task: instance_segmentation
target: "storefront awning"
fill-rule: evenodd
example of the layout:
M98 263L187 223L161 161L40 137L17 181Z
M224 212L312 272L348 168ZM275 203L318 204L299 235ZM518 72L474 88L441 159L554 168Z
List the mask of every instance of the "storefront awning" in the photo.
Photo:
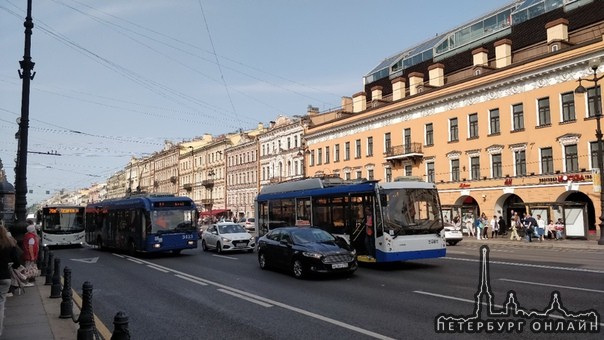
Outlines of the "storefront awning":
M207 211L203 211L201 212L201 216L214 216L219 215L226 212L231 211L228 209L213 209L215 210Z

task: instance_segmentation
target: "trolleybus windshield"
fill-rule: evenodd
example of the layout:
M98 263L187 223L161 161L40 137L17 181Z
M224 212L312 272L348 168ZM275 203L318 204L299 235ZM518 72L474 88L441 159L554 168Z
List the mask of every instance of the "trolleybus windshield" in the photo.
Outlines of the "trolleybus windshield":
M441 215L438 209L439 205L438 194L436 190L416 189L394 189L390 190L386 189L381 191L381 204L383 209L385 228L390 235L421 234L439 231L442 227Z
M84 212L84 208L76 207L63 208L59 207L53 207L49 208L43 208L42 232L53 234L69 234L84 231L83 216Z

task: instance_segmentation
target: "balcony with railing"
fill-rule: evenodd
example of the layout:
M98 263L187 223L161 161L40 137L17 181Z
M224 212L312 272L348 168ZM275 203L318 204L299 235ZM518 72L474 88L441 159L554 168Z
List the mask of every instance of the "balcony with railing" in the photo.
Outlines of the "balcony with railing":
M201 182L202 186L206 187L207 188L212 188L214 185L214 180L212 179L207 179L209 180L204 180Z
M389 147L386 151L385 158L387 161L402 160L406 160L419 158L423 158L422 143L410 143L408 144L401 145Z

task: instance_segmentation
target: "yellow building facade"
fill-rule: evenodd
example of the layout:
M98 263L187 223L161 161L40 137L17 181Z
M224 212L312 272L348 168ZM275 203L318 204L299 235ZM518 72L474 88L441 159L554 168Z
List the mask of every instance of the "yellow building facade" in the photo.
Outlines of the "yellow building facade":
M604 72L604 22L598 17L584 18L595 10L604 13L602 1L595 1L581 7L554 11L517 27L512 26L498 36L482 39L471 48L427 61L373 82L366 82L365 90L352 96L352 110L341 110L335 119L327 121L318 115L310 117L312 122L305 132L306 172L308 176L335 175L348 179L366 178L381 181L393 181L402 176L414 176L437 183L446 220L450 220L457 215L474 217L484 212L489 218L503 216L508 222L513 212L539 214L546 221L564 219L567 237L585 238L598 233L600 209L599 175L593 175L597 168L596 114L602 110L602 99L593 83L583 81L587 94L574 94L579 79L593 75L589 60L602 60L596 71L599 76ZM523 30L541 38L523 39Z

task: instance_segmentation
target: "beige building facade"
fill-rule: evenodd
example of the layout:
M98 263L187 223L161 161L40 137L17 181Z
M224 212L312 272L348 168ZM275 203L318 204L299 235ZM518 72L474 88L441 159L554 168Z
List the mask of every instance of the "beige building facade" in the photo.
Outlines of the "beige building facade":
M432 51L433 57L401 70L406 59L393 60L388 76L379 78L374 74L366 78L365 90L353 95L352 113L328 122L313 120L304 139L309 151L306 158L308 176L337 174L346 179L363 178L391 182L402 176L417 176L437 184L447 220L459 215L503 216L508 221L513 212L540 214L544 220L564 219L568 237L585 237L596 233L600 206L599 181L591 174L597 166L596 120L594 116L603 103L593 83L581 82L588 89L585 95L574 94L579 78L589 78L593 71L588 64L594 58L601 61L596 74L604 73L603 2L582 1L581 6L559 8L513 26L504 21L498 34L478 36L477 40L458 50L451 50L437 58L437 43ZM487 22L488 16L473 23Z

